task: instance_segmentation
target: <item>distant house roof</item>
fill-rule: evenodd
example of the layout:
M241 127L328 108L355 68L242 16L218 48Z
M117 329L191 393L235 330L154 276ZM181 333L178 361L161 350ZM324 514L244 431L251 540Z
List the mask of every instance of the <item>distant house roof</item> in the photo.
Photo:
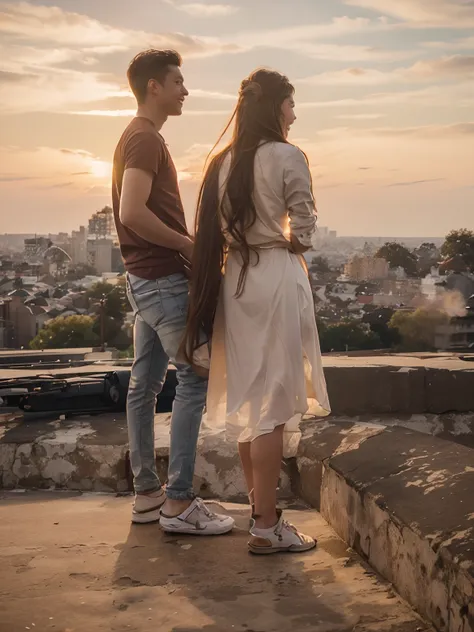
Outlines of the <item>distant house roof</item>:
M461 255L456 255L442 262L439 267L440 271L447 271L460 272L467 271L468 267Z
M31 296L30 292L25 289L21 288L18 288L8 293L8 296L14 296L24 298Z
M40 294L41 295L37 295L30 298L25 301L25 305L32 306L37 306L48 307L49 304L47 299L43 296Z

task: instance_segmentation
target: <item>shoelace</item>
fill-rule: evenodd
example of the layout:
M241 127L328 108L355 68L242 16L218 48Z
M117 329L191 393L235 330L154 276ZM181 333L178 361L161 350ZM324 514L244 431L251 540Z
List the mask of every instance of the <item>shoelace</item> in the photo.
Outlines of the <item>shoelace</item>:
M295 526L286 520L283 520L277 527L274 532L278 537L281 541L282 535L281 536L283 529L286 529L290 531L296 535L300 541L301 542L303 542L303 539Z
M198 498L196 498L196 503L201 511L210 519L213 520L217 518L217 515L211 511L209 509L202 499Z

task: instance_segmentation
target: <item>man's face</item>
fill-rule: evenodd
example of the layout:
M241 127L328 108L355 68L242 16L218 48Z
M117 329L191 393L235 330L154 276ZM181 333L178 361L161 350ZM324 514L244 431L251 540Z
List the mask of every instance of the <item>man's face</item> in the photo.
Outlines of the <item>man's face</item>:
M177 116L181 115L185 97L189 94L184 85L184 80L180 68L176 66L170 66L169 71L162 85L157 83L157 102L161 108L165 111L168 116Z

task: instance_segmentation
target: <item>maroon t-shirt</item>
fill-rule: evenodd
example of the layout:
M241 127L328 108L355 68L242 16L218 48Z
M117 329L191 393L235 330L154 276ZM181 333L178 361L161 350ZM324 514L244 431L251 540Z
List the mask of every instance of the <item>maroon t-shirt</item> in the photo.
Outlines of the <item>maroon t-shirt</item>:
M119 214L123 175L127 168L137 168L153 174L152 188L147 204L148 209L168 226L183 235L188 234L178 186L177 173L170 154L162 136L158 132L150 119L136 116L130 123L125 130L115 150L113 162L112 197L115 222L124 264L127 271L141 278L152 280L186 270L184 264L177 251L156 245L142 238L121 223Z

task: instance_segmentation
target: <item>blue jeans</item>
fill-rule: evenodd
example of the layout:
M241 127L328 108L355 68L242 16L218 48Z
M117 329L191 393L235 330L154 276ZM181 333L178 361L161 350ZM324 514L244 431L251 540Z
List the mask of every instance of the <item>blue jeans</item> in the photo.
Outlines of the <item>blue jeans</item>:
M157 396L162 390L170 360L176 366L178 383L172 411L168 479L166 493L169 498L178 500L194 498L193 479L198 437L207 390L207 380L200 377L188 365L176 362L176 355L184 333L188 302L188 281L184 274L179 273L155 280L146 280L127 273L127 294L135 314L134 335L135 359L132 367L127 402L127 416L130 450L130 459L134 480L135 491L141 493L155 490L161 487L155 464L154 417Z

